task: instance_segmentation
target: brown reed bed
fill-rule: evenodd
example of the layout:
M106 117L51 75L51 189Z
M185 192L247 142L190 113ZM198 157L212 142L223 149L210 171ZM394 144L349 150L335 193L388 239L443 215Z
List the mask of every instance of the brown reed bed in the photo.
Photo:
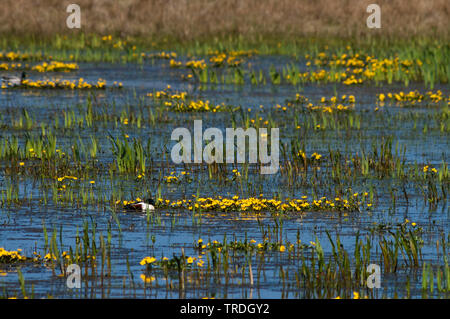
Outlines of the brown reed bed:
M118 34L122 36L169 37L190 40L195 39L238 35L248 38L263 36L301 37L306 36L326 36L343 37L375 35L402 37L422 35L431 35L448 36L450 28L450 3L446 0L403 0L393 1L381 0L377 1L381 8L382 28L377 30L367 28L366 20L369 15L365 10L372 1L348 0L349 1L307 0L223 0L219 1L193 0L147 0L108 1L102 0L78 0L82 13L82 33ZM51 36L57 34L72 34L80 31L67 28L65 22L67 18L66 8L72 1L48 0L37 1L25 0L3 0L0 15L0 34L9 35L14 34L18 35Z

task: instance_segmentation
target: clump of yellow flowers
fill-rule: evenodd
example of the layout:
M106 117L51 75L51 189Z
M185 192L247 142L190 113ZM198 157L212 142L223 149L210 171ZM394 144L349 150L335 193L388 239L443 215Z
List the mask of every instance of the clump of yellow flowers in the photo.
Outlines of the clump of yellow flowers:
M441 90L434 91L428 91L424 93L420 93L417 89L413 91L407 92L400 91L398 92L389 92L385 94L381 93L377 95L377 100L380 102L384 102L387 98L391 102L400 105L408 104L413 105L417 103L428 102L434 103L436 104L442 101L446 101L450 102L450 96L447 98L444 96Z
M165 59L172 59L177 57L177 56L176 52L167 52L161 51L163 52L148 54L143 53L140 55L144 58L148 58Z
M65 72L74 71L78 69L79 68L77 64L75 63L67 63L55 61L51 61L50 63L44 62L40 64L36 65L32 67L32 70L40 72L56 72L61 71Z
M20 86L14 85L9 85L3 84L1 88L3 89L20 87L38 89L73 89L71 90L80 89L106 89L106 80L100 78L94 83L90 83L86 82L82 77L77 80L62 80L58 79L48 80L39 80L35 81L28 79L23 80ZM113 87L120 88L123 86L121 82L115 82Z
M176 200L172 201L167 199L157 199L157 205L161 207L176 208L186 208L189 210L196 210L230 212L259 212L266 211L295 212L318 211L359 211L361 206L368 201L368 193L355 193L347 198L336 197L332 200L325 197L309 200L304 196L298 199L289 199L283 200L252 197L248 198L240 198L236 195L231 198L224 198L220 196L216 198L208 197L199 197L192 200ZM316 158L320 159L320 155L316 153Z
M5 250L3 247L0 247L0 263L12 263L26 260L26 257L22 255L21 254L22 249L19 249L12 251Z
M148 93L147 96L152 98L155 99L178 100L185 100L188 95L188 93L183 91L184 92L177 92L179 91L172 92L171 90L171 86L169 85L168 84L167 88L159 91L156 91L152 93Z
M148 265L153 263L157 260L156 259L155 257L146 257L142 259L140 263L140 265Z
M399 57L379 58L363 53L353 53L349 47L349 52L339 54L332 54L325 52L320 52L314 57L310 55L304 56L308 61L306 64L309 68L313 62L315 66L322 67L328 67L340 70L334 73L334 80L331 73L323 69L317 72L313 71L304 73L303 77L313 80L321 80L326 79L340 81L346 85L362 84L364 81L373 80L389 81L393 73L402 73L413 79L417 76L414 67L420 67L423 63L419 60L400 59Z

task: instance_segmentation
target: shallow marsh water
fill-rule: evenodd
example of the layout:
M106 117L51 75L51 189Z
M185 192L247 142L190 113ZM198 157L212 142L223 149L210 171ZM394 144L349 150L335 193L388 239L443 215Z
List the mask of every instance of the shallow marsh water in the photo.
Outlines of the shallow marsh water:
M373 239L373 263L383 265L374 225L403 223L407 219L423 228L423 260L439 264L443 257L436 252L436 241L448 237L449 211L446 198L433 207L426 202L420 188L413 182L401 182L396 177L380 178L359 176L349 179L343 188L350 187L358 193L375 189L375 201L372 208L350 213L320 212L292 213L278 219L269 213L255 214L210 212L199 218L187 209L177 210L162 208L151 214L117 211L119 226L108 204L100 202L96 205L55 205L45 185L46 180L27 175L9 176L6 172L6 164L0 162L0 190L4 195L11 182L16 187L20 198L26 198L22 204L2 205L0 209L0 246L8 250L22 249L25 256L33 256L33 252L45 254L43 228L44 224L50 236L54 228L61 252L75 246L77 232L82 233L83 225L88 222L90 232L95 224L97 239L100 233L105 237L111 227L111 276L100 276L100 266L96 267L97 275L83 273L82 289L69 289L59 267L37 263L26 263L19 265L0 265L0 294L5 297L21 295L17 269L24 275L26 291L34 293L34 297L95 298L105 297L198 298L204 297L227 298L289 298L320 297L313 289L297 288L295 274L299 269L299 260L288 256L287 252L275 251L251 255L255 285L250 285L248 269L241 274L240 268L247 265L244 254L234 260L239 271L227 277L223 273L203 277L194 272L188 275L185 289L181 289L175 273L166 278L160 271L154 270L155 281L145 284L140 277L146 270L139 262L146 256L165 257L180 256L182 248L187 256L198 256L193 248L198 239L223 241L251 239L262 243L264 230L271 240L295 243L298 235L304 244L319 240L327 257L332 253L326 230L335 238L338 234L346 250L352 252L357 232L362 239L366 234ZM394 143L406 148L404 165L429 165L438 169L443 161L449 162L449 130L440 131L426 115L441 111L435 106L405 108L387 104L380 112L375 112L377 93L404 90L426 90L421 83L411 83L407 89L402 84L347 86L341 84L271 85L199 84L182 80L180 75L188 72L168 67L167 61L156 60L152 63L136 64L79 63L80 70L72 73L48 74L29 73L30 78L56 77L94 81L101 77L109 83L120 80L124 88L88 91L15 89L0 91L0 108L2 123L8 123L16 117L19 109L26 109L35 122L53 124L56 116L62 117L62 110L84 111L89 95L95 107L119 116L123 110L138 110L152 104L145 97L147 93L162 90L170 85L172 90L184 91L218 104L240 105L244 110L251 108L251 117L262 116L266 121L268 112L280 129L281 141L288 143L293 138L306 138L306 153L326 154L330 148L353 154L390 135ZM177 174L187 169L166 159L174 142L169 139L173 129L181 126L193 131L193 119L203 119L203 128L216 127L222 130L232 126L230 113L168 113L164 120L153 124L145 121L141 128L110 123L94 128L54 129L59 149L69 152L71 144L80 139L88 145L92 134L99 142L98 162L101 167L91 187L94 196L109 198L113 187L130 198L148 190L155 196L159 185L164 197L172 200L190 198L198 193L202 196L255 196L299 198L304 195L333 197L335 188L329 170L318 171L322 183L313 184L308 181L291 185L283 174L262 176L250 165L248 182L241 188L237 180L225 181L209 177L206 165L195 166L190 172L193 181L170 185L160 181L172 171ZM361 118L361 129L341 129L309 130L300 136L292 122L295 111L277 112L275 105L284 103L298 92L312 100L334 95L335 90L341 95L354 95L356 99L355 113ZM115 136L129 135L129 139L151 140L151 158L146 162L152 171L147 173L145 184L131 176L116 174L110 178L107 167L113 160L108 132ZM403 267L401 262L399 272L382 275L381 289L363 289L361 293L376 298L407 297L406 282L410 282L409 297L422 297L421 282L422 268ZM287 57L256 57L250 60L256 66L288 64ZM1 130L2 138L12 136L23 137L26 131L7 128ZM413 119L406 117L396 123L399 114L419 113L418 127L414 129ZM436 85L447 97L450 93L448 85ZM41 132L37 125L27 132ZM268 226L277 233L269 235ZM444 297L442 293L429 296ZM429 129L423 131L426 122ZM280 276L281 269L286 275Z

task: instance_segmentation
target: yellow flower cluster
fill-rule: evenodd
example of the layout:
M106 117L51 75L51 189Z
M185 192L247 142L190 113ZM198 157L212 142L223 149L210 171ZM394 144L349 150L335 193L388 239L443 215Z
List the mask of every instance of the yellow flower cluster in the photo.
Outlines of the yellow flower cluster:
M297 154L298 157L301 158L306 159L306 155L304 151L300 150L299 151Z
M199 239L198 243L195 248L201 252L201 254L206 253L202 250L206 249L210 251L214 250L220 252L225 249L229 249L237 251L251 251L255 250L260 253L267 251L274 251L285 252L286 250L291 251L295 248L294 244L284 244L277 242L272 243L267 241L265 237L263 242L259 243L258 244L256 240L252 239L248 241L233 241L226 243L227 242L222 243L216 240L210 241L205 245L202 239ZM302 243L298 240L298 244Z
M338 82L346 78L347 74L344 72L340 72L332 74L332 73L324 69L321 69L317 71L312 71L308 72L298 73L298 78L305 82L319 82L323 81ZM285 76L287 80L290 80L294 78L289 74Z
M73 176L61 176L63 177L58 177L56 178L58 182L64 182L64 180L68 180L77 181L78 179L77 177ZM67 185L65 184L60 184L61 187L58 188L59 191L65 191L67 187Z
M387 72L389 68L397 69L401 67L407 69L415 63L410 60L401 60L397 57L389 59L385 58L381 60L369 55L357 53L353 54L344 53L339 56L335 54L330 56L324 52L320 52L314 62L314 64L320 66L343 67L357 69L356 73L364 73L364 68L370 67L369 70L379 69L383 72ZM418 65L422 65L421 61L417 59L416 64ZM312 57L307 54L306 59L312 59Z
M81 256L78 256L78 257L70 255L67 251L63 251L61 254L61 256L64 260L75 259L75 261L79 261L83 259L85 257ZM43 261L46 262L55 261L58 259L56 255L52 253L48 253L43 257ZM41 256L40 254L34 253L36 256L33 260L37 262L38 261L40 260ZM86 255L85 259L96 260L96 256Z
M356 75L350 75L350 77L349 77L342 82L343 84L348 85L356 84L360 84L364 81L360 78L358 79L354 76Z
M311 160L319 161L322 157L322 155L315 152L310 156ZM306 159L306 155L304 151L300 150L297 154L298 157L301 158Z
M164 178L165 182L170 183L178 182L178 177L176 176L165 176Z
M31 70L39 72L67 72L76 70L80 67L75 63L67 63L55 61L51 61L50 63L46 62L41 63L31 67ZM25 69L30 69L30 64L14 63L0 63L0 70L4 70L6 71L10 70Z
M113 48L122 50L126 48L129 44L127 41L119 39L115 40L113 39L112 35L107 35L102 37L102 40L104 44L111 45ZM134 45L132 46L130 46L130 47L132 51L136 51L136 46ZM136 57L139 55L137 53L133 53L133 56Z
M420 66L423 64L420 60L413 61L408 59L402 60L397 57L391 58L378 59L373 56L358 53L352 54L344 53L339 56L335 54L330 56L324 52L320 52L314 60L314 64L317 66L327 66L335 68L337 67L346 70L341 73L336 73L335 78L339 80L338 78L343 78L342 83L347 85L360 84L367 80L371 80L376 77L384 80L387 79L388 74L392 74L396 72L405 72L406 74L410 74L410 69L414 64ZM313 76L313 78L320 79L324 78L327 72L324 70L320 70L319 75L321 76ZM310 60L314 59L310 55L306 55L306 60ZM311 61L307 62L307 66L311 66Z
M206 63L205 63L204 59L200 60L193 60L187 61L183 66L183 63L175 60L171 58L170 63L170 67L185 67L193 69L203 69L207 67Z
M214 55L209 58L209 61L213 67L221 67L225 66L234 67L239 66L243 61L242 59L238 59L239 56L242 56L251 53L245 53L243 50L242 52L238 51L232 51L229 53L214 51ZM176 68L180 67L184 67L194 69L206 69L207 65L204 59L196 60L190 60L183 64L181 61L177 61L171 57L170 66Z
M278 103L275 107L278 109L282 109L280 110L285 111L287 110L287 107L286 106L282 106L279 104ZM252 109L247 110L250 112L251 110ZM287 105L290 106L290 104Z
M169 258L165 257L158 261L155 257L146 257L141 260L140 265L153 265L162 267L167 269L170 268L178 268L178 263L179 259L175 257L169 261ZM185 266L189 267L193 266L195 261L198 267L204 267L204 261L201 255L197 256L199 257L185 256ZM156 279L154 277L150 277L142 273L141 278L144 282L148 283Z
M167 59L172 59L177 57L177 56L176 52L165 52L163 51L159 53L147 54L147 55L144 53L140 54L145 58L150 58Z
M308 109L314 111L320 110L320 111L324 112L333 113L333 111L346 111L353 108L355 106L351 105L346 105L340 104L334 105L334 104L329 106L323 105L315 105L311 103L310 102L307 106Z
M232 172L235 177L240 177L241 175L241 174L237 169L233 169Z
M106 41L104 42L108 41L112 41L112 35L107 35L102 37L102 41Z
M140 265L146 265L154 263L156 260L156 258L154 257L146 257L142 259L140 263Z
M15 262L22 261L26 260L26 257L22 255L21 254L21 249L18 249L14 251L8 251L6 250L2 247L0 247L0 263L11 263Z
M65 180L66 179L78 180L78 178L74 176L65 176L61 177L58 177L57 180L60 181L60 182Z
M405 92L401 91L396 93L392 93L390 92L386 94L382 93L378 94L377 97L378 101L383 102L386 100L386 96L391 102L396 102L401 103L408 102L412 104L419 103L425 101L429 101L433 103L438 103L446 100L446 99L441 90L435 91L437 92L429 91L424 94L420 93L418 90L413 90L415 91ZM450 101L450 96L447 100Z
M104 43L111 44L113 45L113 48L123 49L127 44L127 41L117 40L117 42L113 42L113 38L112 35L106 35L101 38Z
M182 102L178 102L173 104L170 102L166 103L166 105L171 107L173 111L180 112L216 112L221 111L226 108L225 104L223 103L219 105L215 105L211 104L209 100L205 101L200 100L196 101L191 101L188 103Z
M182 65L182 62L177 61L173 59L171 59L170 62L170 67L174 68L178 67L182 67L183 63Z
M361 299L360 295L359 293L354 291L353 294L352 300L353 299ZM340 298L342 297L338 296L333 299L342 299ZM368 296L365 296L364 299L368 299Z
M438 173L438 170L435 168L431 168L427 165L423 167L423 172L426 173L430 171L430 172L434 173Z
M322 104L318 104L308 103L306 106L307 109L314 111L318 110L324 112L332 113L334 111L346 111L354 108L355 101L355 97L352 95L343 95L340 97L332 96L331 98L321 97L320 102ZM299 103L303 104L308 101L308 99L298 94L296 96L295 103ZM347 105L342 103L350 103Z
M182 176L186 176L190 175L190 173L185 171L183 171L177 176L176 177L175 172L171 172L169 176L164 176L164 178L165 182L170 183L172 183L180 181L180 178L184 177Z
M248 211L289 211L293 212L314 211L328 211L359 210L359 206L362 205L361 200L367 199L368 193L354 193L349 199L337 197L333 200L322 197L319 199L308 201L306 195L299 199L289 199L283 200L259 198L251 197L252 198L241 199L237 196L230 198L223 198L220 196L217 198L206 198L200 197L195 200L180 200L174 201L158 199L158 205L173 208L186 208L190 210L197 209L212 211L245 212ZM320 160L320 155L316 155Z
M193 60L186 62L185 66L189 68L198 69L203 69L207 66L204 60L203 59L201 60Z
M44 256L44 260L49 261L53 260L57 260L57 259L56 255L49 253L48 253Z
M123 200L124 201L118 200L114 203L117 205L118 205L122 203L123 206L125 206L129 204L133 204L139 202L143 201L142 200L142 199L138 197L138 198L135 199L137 200L129 200L131 201Z
M155 99L159 99L178 100L185 100L188 94L187 92L170 92L170 86L168 86L166 90L157 91L153 93L148 93L147 96Z
M10 70L14 70L22 68L22 67L27 68L30 66L27 64L23 65L20 63L10 63L12 64L6 63L1 63L0 66L0 70L4 70L6 71Z
M320 160L322 157L323 156L315 152L311 155L311 159L316 160Z
M16 52L11 51L6 53L0 52L0 60L18 61L22 61L31 59L32 56L29 54L17 52Z
M27 79L22 82L21 86L27 88L52 89L106 89L106 81L102 79L98 79L97 83L90 83L86 82L82 77L78 81L74 80L62 80L58 79L50 80L40 80L34 81ZM15 86L2 84L1 88L5 89L6 88L14 88ZM122 83L119 83L114 86L121 89Z
M40 72L56 72L60 71L67 72L76 70L80 67L75 63L67 63L55 61L49 62L51 63L43 62L42 64L36 65L32 67L32 70Z
M215 55L210 58L210 61L214 67L231 66L239 66L243 61L239 59L235 58L237 57L233 55L228 55L228 57L226 53L220 53L216 55Z

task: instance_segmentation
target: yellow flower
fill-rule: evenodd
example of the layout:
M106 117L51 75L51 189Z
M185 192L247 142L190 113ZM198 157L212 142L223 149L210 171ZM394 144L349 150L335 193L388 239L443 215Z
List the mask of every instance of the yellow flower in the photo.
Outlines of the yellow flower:
M156 261L156 258L152 257L146 257L142 259L140 263L140 265L143 265L150 264Z
M26 164L24 162L20 162L19 164L20 166L24 166Z
M192 264L194 260L194 258L190 257L187 259L187 262L188 264Z
M279 252L284 252L286 249L287 248L283 245L281 245L279 249L281 251Z

